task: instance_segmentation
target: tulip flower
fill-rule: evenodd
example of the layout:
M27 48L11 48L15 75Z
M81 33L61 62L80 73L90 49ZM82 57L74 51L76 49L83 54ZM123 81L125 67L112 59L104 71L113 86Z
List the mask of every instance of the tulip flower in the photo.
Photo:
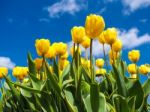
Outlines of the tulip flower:
M85 31L84 27L80 27L82 26L78 27L76 26L72 28L71 31L72 39L74 42L74 43L78 44L84 41L85 37Z
M37 39L35 43L36 50L39 56L45 56L45 55L48 51L49 50L50 42L48 39Z
M48 51L45 56L47 58L52 59L56 57L56 51L53 46L50 46Z
M145 65L141 65L139 68L139 72L144 75L146 75L150 72L150 68Z
M140 51L138 50L133 50L129 52L128 55L129 60L135 63L139 60L140 56Z
M8 69L5 67L0 67L0 79L7 75L8 73Z
M106 69L102 68L96 70L96 75L100 75L104 76L106 73Z
M84 47L86 49L90 47L90 39L86 36L83 42L81 43L82 47Z
M96 66L100 68L102 68L104 65L104 60L102 59L97 59L96 62Z
M112 44L112 47L113 51L118 52L122 49L122 41L118 39Z
M41 58L36 58L34 61L35 65L37 70L39 71L42 66L43 59Z
M131 74L137 74L137 68L136 64L129 64L127 68L128 72Z

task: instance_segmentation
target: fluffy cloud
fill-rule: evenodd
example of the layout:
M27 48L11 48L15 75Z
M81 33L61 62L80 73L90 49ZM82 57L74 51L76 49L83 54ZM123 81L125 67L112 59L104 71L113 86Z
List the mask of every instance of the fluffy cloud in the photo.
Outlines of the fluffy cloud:
M119 30L121 29L118 29L118 37L122 40L123 44L123 49L131 49L139 46L146 43L150 43L150 35L148 34L144 34L140 36L138 34L139 30L136 28L131 28L131 29L127 31L123 29ZM102 56L103 56L103 48L101 44L99 44L98 40L94 40L93 43L93 55L97 57ZM111 48L107 45L105 45L105 50L107 54L108 52L110 49ZM72 42L68 42L69 49L72 45ZM83 50L85 49L81 48L82 51L85 51ZM88 53L89 55L89 52Z
M125 7L124 14L128 14L135 11L136 10L140 8L144 8L150 6L150 0L122 0L123 6Z
M66 13L73 15L77 12L79 12L81 10L86 8L87 7L87 3L86 0L62 0L59 2L55 3L47 8L48 13L49 11L49 16L52 17L58 17L63 14Z
M10 69L12 69L15 65L15 63L11 61L12 60L8 57L0 57L0 67L6 67Z

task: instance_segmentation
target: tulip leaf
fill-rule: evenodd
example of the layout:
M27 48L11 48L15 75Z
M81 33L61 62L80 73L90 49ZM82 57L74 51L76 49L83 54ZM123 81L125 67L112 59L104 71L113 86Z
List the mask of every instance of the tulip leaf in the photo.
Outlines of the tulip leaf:
M150 93L150 78L148 78L148 80L143 84L143 88L145 96L149 95Z
M106 102L104 94L99 92L99 85L95 83L92 83L90 87L90 98L91 104L92 112L105 112L106 110Z
M87 111L88 112L92 112L91 104L90 97L90 93L87 97L83 98L83 100L85 107Z
M113 65L114 74L116 77L116 81L118 89L118 93L123 96L126 97L127 95L127 89L125 85L124 77L122 77L123 75L122 76L120 72L115 65Z
M28 60L29 72L32 74L36 76L36 69L35 64L30 53L28 53Z

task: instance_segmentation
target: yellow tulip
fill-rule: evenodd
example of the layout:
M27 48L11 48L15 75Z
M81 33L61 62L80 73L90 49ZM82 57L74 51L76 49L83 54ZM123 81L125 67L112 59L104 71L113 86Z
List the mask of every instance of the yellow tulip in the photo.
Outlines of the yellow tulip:
M37 58L34 60L37 71L38 69L39 71L42 66L43 59L41 58Z
M56 51L53 46L50 46L48 51L45 56L47 58L52 59L56 57Z
M101 69L97 69L96 71L96 75L105 75L106 73L106 69L102 68Z
M150 68L145 65L141 65L139 68L140 73L144 75L146 75L150 72Z
M64 54L59 58L63 59L67 59L69 55L67 51L65 54Z
M26 77L28 74L28 68L27 67L23 67L17 66L18 67L14 67L12 73L15 77L21 80L23 80L25 76Z
M89 69L90 67L90 60L85 60L84 65L85 67Z
M87 37L85 37L85 40L81 43L82 47L84 47L86 49L90 47L90 39Z
M100 58L101 59L97 59L96 62L96 66L100 68L102 68L104 65L104 60Z
M102 32L103 31L105 27L105 23L103 17L98 15L92 14L90 14L90 15L86 17L85 28L86 35L91 39L97 38Z
M62 42L58 42L60 43L53 43L53 45L52 45L56 51L56 54L59 55L64 55L67 51L67 44Z
M140 56L140 51L138 50L133 50L129 52L128 55L129 60L135 63L136 62L139 60Z
M136 74L137 72L137 68L136 64L129 64L127 68L128 72L131 74Z
M69 61L68 60L64 60L60 59L59 62L60 70L63 70L69 63Z
M74 47L71 47L70 49L70 53L73 58L74 55ZM77 52L77 46L75 46L75 52ZM79 54L81 54L81 49L79 47Z
M75 41L73 42L78 44L82 42L83 42L83 41L85 38L85 31L84 27L80 27L82 26L78 27L76 26L72 28L71 30L72 40Z
M105 44L105 41L104 32L103 32L99 35L98 39L101 44Z
M122 48L122 41L118 39L112 44L112 48L115 52L119 52Z
M116 41L117 37L117 30L114 28L109 28L105 31L104 32L105 42L110 45L111 45Z
M8 73L8 69L5 67L0 67L0 79L7 75Z
M36 50L39 56L43 56L48 52L50 44L50 41L47 39L37 39L35 43Z

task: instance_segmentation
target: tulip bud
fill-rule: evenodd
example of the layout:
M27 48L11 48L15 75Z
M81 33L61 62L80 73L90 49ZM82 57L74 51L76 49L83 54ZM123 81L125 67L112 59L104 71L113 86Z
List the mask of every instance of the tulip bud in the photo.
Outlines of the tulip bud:
M116 41L117 37L117 30L114 28L109 28L105 31L104 32L105 42L110 45L111 45Z
M117 40L112 44L112 48L115 52L119 52L122 48L122 41L118 39L119 40Z
M36 58L34 61L37 71L38 69L39 71L42 66L43 59L41 58Z
M127 68L128 72L131 74L136 74L137 72L137 68L136 64L129 64Z
M75 27L77 26L74 27L71 29L72 39L74 42L75 43L79 44L79 43L83 42L83 41L85 38L85 31L84 27Z
M136 62L139 60L140 56L140 51L138 50L133 50L129 52L128 55L129 60L135 63Z
M104 60L102 59L97 59L96 62L96 66L100 68L102 68L104 65Z
M105 40L104 33L103 31L99 36L98 38L100 43L103 44L105 44Z
M35 43L36 50L39 56L43 56L48 52L50 44L50 41L47 39L37 39Z
M52 45L56 51L56 54L62 56L60 55L64 55L67 51L67 44L62 42L58 42L60 43L55 43Z
M101 75L102 76L106 74L106 69L102 68L101 69L97 69L96 71L96 75Z
M47 58L52 59L56 57L56 51L53 46L50 46L48 51L45 56Z
M0 67L0 79L7 75L8 73L8 69L5 67Z
M60 58L64 60L65 59L67 59L69 55L67 51L66 53L61 56Z
M84 47L86 50L89 46L90 48L90 39L87 37L85 37L85 40L81 43L82 47Z
M144 75L146 75L150 72L150 68L145 65L141 65L139 68L139 72Z
M86 17L85 28L86 35L91 39L95 39L96 38L101 34L105 27L105 23L103 17L98 15L92 14L90 14L90 15Z

